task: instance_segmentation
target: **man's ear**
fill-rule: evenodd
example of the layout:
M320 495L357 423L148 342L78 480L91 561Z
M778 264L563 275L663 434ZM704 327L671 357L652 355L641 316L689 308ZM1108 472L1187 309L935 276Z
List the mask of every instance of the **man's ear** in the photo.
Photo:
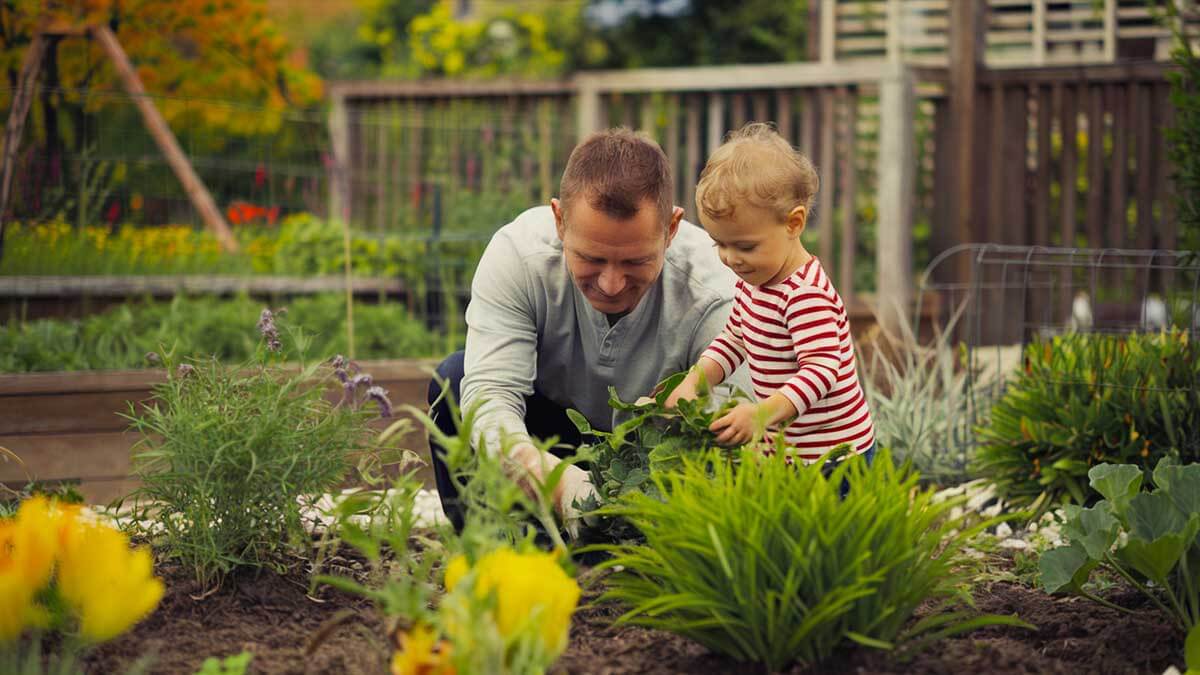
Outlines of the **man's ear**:
M550 204L555 220L556 231L558 237L562 242L565 232L565 228L564 213L561 201L557 198L551 198Z
M802 205L795 207L789 212L786 225L788 229L789 236L800 236L803 232L805 228L808 214L807 208Z
M677 234L679 226L684 214L683 208L675 206L672 211L671 217L668 225L667 236L667 245L669 246L675 235Z

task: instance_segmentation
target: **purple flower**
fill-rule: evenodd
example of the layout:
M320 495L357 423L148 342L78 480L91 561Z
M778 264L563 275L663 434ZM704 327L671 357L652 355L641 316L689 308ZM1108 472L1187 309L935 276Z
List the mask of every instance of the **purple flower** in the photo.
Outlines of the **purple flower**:
M185 378L192 374L195 369L192 365L188 364L182 364L177 367L176 376L181 379Z
M385 390L380 386L371 386L367 391L368 398L375 401L379 405L381 417L388 418L392 417L392 405Z
M281 350L281 343L276 325L274 321L275 316L269 308L264 308L261 312L257 327L265 340L270 351L277 352Z
M147 362L153 365L160 363L161 359L159 355L153 351L146 353L144 358Z
M372 388L373 380L371 374L363 373L348 379L343 379L345 391L347 395L353 397L357 392L360 387Z
M331 365L335 370L340 369L345 370L347 363L347 361L343 355L339 354L331 360Z

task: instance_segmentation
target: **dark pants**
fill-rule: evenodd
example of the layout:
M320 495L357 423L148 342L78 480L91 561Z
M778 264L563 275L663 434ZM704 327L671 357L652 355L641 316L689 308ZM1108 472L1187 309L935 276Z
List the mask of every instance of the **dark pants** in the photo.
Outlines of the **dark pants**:
M829 460L823 465L821 469L826 478L829 478L833 471L837 466L839 462L833 460ZM862 454L869 467L873 462L876 452L876 444L874 443ZM850 491L850 484L848 479L844 478L840 487L840 495L843 501Z
M526 397L525 424L530 435L539 439L558 437L560 442L571 448L555 448L550 451L560 455L570 454L583 440L577 428L566 414L566 409L535 392L532 396ZM461 384L464 373L464 352L458 351L446 358L436 370L437 378L431 381L428 390L428 402L431 407L430 414L438 429L449 436L457 435L457 427L446 399L438 400L442 392L440 382L445 382L454 401L461 402ZM456 530L462 531L463 515L458 499L458 485L445 463L445 450L430 436L429 442L437 489L445 512Z

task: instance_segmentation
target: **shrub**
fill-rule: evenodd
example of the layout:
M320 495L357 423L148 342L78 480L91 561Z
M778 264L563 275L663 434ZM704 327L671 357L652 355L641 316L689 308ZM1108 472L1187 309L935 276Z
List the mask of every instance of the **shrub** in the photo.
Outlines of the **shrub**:
M168 380L154 389L154 402L140 411L131 406L132 427L143 434L134 469L143 486L134 493L137 519L162 529L155 536L166 556L178 559L203 584L211 584L236 568L280 564L281 554L304 536L300 520L301 509L340 484L353 454L367 449L370 432L366 423L376 412L360 406L367 398L376 399L385 415L390 413L385 393L361 373L347 372L345 361L304 363L302 356L299 369L286 369L273 360L282 340L269 311L264 310L260 325L265 343L252 361L234 369L211 360L181 363L168 353L163 358ZM340 379L346 395L335 405L323 396Z
M989 424L979 430L979 472L994 481L1002 497L1018 506L1032 505L1035 515L1064 500L1084 505L1097 498L1085 479L1090 467L1102 463L1129 463L1148 470L1165 455L1190 463L1200 459L1200 356L1185 333L1174 332L1120 336L1079 334L1062 336L1028 345L1024 354L1024 367L991 411Z
M1181 632L1188 633L1188 665L1200 667L1200 627L1200 520L1200 464L1179 465L1170 458L1161 458L1153 472L1154 491L1142 492L1144 473L1140 466L1103 464L1091 468L1088 473L1091 487L1105 497L1089 508L1068 504L1063 532L1069 543L1044 553L1039 563L1041 583L1048 593L1072 592L1123 612L1131 612L1088 592L1083 586L1095 569L1102 567L1119 575L1144 594L1170 617Z
M948 514L962 499L934 503L932 491L917 488L918 477L906 468L896 469L884 449L869 467L861 457L847 458L826 478L819 466L790 466L778 455L766 458L747 449L738 468L719 453L683 460L682 469L653 476L665 500L634 492L604 510L627 519L645 536L645 544L601 546L615 555L600 567L614 569L602 599L617 600L631 607L619 620L678 633L735 659L757 661L776 672L796 660L818 663L849 642L886 649L903 642L914 648L924 641L988 623L1019 624L1013 617L968 617L965 612L938 613L906 627L916 607L926 601L949 603L960 597L967 579L961 547L991 521L970 527ZM844 502L838 497L843 478L852 486Z

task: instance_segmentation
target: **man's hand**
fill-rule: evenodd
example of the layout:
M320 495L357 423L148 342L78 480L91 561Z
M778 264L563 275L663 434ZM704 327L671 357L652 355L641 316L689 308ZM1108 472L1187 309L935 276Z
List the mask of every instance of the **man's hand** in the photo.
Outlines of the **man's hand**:
M716 434L716 442L723 446L736 446L745 444L751 441L755 433L762 424L763 412L758 404L745 402L737 405L724 415L716 420L710 425L709 429Z
M551 505L567 529L570 536L574 538L578 536L578 525L581 513L574 505L577 499L580 503L597 494L588 474L577 466L568 466L564 470L551 495ZM508 456L514 466L510 475L530 497L536 499L541 486L547 477L562 460L552 454L543 452L531 443L518 443L510 449Z

